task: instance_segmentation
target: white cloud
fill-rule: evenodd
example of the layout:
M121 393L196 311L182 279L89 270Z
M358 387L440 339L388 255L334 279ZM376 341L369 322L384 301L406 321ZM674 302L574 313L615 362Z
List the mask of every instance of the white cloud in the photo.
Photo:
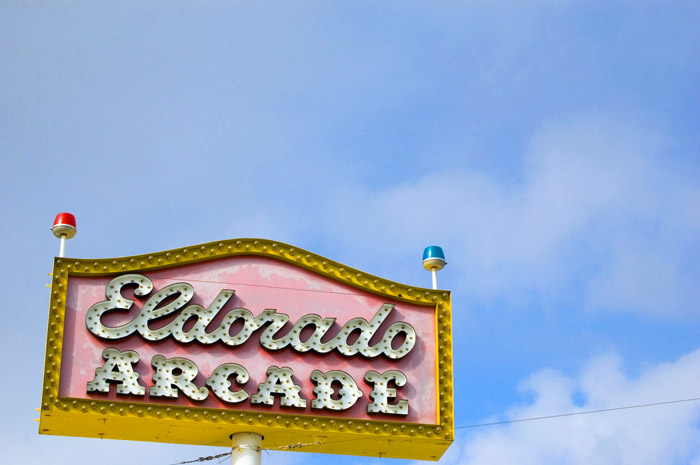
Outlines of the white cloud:
M695 282L699 273L700 187L685 165L670 156L671 142L646 125L628 122L625 118L598 112L544 127L533 137L517 182L466 169L430 174L415 182L373 191L338 188L326 214L355 254L371 242L392 260L405 253L407 243L418 247L437 242L444 246L455 275L464 277L456 286L473 297L488 301L519 298L521 293L535 293L542 298L558 299L567 294L590 308L641 312L654 315L691 316L698 307L700 291Z
M468 430L467 436L460 432L451 452L440 461L445 465L512 464L522 465L537 464L585 464L648 465L679 463L697 463L700 459L700 402L687 402L518 423ZM628 377L621 368L620 358L610 355L591 360L577 377L570 377L553 370L541 370L522 383L521 390L526 394L532 395L534 400L529 404L511 408L504 418L492 418L484 421L510 420L675 400L698 397L698 386L700 382L700 348L674 362L650 366L639 377ZM575 401L579 398L584 398L583 403Z

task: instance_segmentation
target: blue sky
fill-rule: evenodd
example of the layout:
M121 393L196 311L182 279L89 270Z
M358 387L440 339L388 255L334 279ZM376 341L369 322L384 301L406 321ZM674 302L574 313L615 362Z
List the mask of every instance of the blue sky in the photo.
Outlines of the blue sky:
M388 279L428 287L431 277L419 266L423 246L440 244L450 263L439 275L439 286L454 291L456 426L700 397L700 35L698 2L625 1L319 2L49 2L4 1L0 6L0 195L5 239L0 246L5 320L2 331L2 430L7 463L122 463L135 460L162 465L223 452L210 448L38 436L37 423L48 302L47 275L59 245L48 229L59 210L75 213L79 234L67 244L68 256L88 258L133 255L234 237L261 237L287 242ZM619 412L460 430L442 462L447 465L499 464L700 464L700 401ZM275 452L263 461L320 463L328 457ZM374 464L378 459L338 457L343 464Z

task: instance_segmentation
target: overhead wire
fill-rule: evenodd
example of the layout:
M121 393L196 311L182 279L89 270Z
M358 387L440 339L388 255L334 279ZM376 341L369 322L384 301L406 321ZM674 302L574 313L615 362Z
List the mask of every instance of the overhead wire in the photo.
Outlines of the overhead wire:
M179 282L185 279L189 282L208 284L218 284L234 286L239 286L257 288L262 288L282 290L290 290L304 292L346 295L351 296L363 296L364 294L347 291L331 290L309 289L259 284L241 283L237 282L223 281L201 280L195 279L189 277L185 278L176 278L161 276L154 273L148 276L153 279L159 279L165 281Z
M679 403L696 401L700 400L700 396L696 398L692 398L675 400L660 402L642 404L601 409L590 410L575 412L560 414L542 416L500 421L493 422L459 426L455 427L454 430L481 427L505 424L541 420L590 414L640 408Z
M542 420L583 415L648 407L690 402L699 401L700 397L691 398L649 403L608 408L582 411L559 414L500 421L458 426L453 428L456 430L499 425ZM276 448L263 448L262 450L268 451L272 450L285 451L296 449L300 449L305 446L331 444L364 440L366 438L352 438L335 441L327 441L323 442L319 441L313 443L303 444L298 443ZM200 457L194 460L178 462L173 465L182 465L224 458L232 454L230 452L204 457Z

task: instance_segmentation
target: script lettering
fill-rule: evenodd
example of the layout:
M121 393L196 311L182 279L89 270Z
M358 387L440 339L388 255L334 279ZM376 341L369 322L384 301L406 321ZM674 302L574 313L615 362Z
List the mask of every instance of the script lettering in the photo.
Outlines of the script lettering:
M218 327L207 333L206 328L223 309L225 305L234 295L234 290L223 289L207 308L195 304L185 306L194 296L194 288L188 283L171 284L158 291L145 302L139 312L131 321L116 327L105 326L103 317L110 312L129 312L135 300L125 298L121 291L127 286L136 286L133 292L136 297L146 297L153 289L153 282L145 276L138 274L126 274L111 280L105 288L105 300L91 306L86 315L86 325L89 331L96 336L110 340L121 339L137 333L149 341L159 341L169 337L183 343L195 341L205 344L220 342L233 347L243 344L257 331L267 325L260 335L260 343L263 348L274 351L289 347L300 353L312 351L323 355L335 350L346 356L361 355L370 359L382 355L390 359L401 359L415 347L416 333L412 326L404 322L395 322L387 328L379 341L373 346L370 342L394 308L393 304L384 303L370 321L360 318L354 318L346 322L335 335L326 342L321 341L335 323L335 318L323 318L315 313L300 317L283 336L277 336L289 324L289 316L274 309L265 309L256 317L246 308L234 308L227 313ZM179 312L171 322L159 329L151 329L150 322ZM302 342L301 335L304 329L314 327L313 333ZM231 329L238 320L243 324L236 334L230 334ZM184 330L185 323L196 318L195 324L188 330ZM398 344L393 344L398 337L404 339Z

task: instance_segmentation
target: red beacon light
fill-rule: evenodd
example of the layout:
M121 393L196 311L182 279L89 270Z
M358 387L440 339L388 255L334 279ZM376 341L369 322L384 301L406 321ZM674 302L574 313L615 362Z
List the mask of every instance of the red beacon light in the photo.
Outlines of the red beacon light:
M52 229L54 235L61 240L60 246L59 257L63 257L65 249L65 240L74 237L77 231L76 226L76 221L73 214L62 212L56 216Z
M74 237L77 231L76 226L76 221L74 215L65 212L63 213L59 213L56 217L53 224L52 230L55 236L59 238L62 236L66 236L67 239Z

